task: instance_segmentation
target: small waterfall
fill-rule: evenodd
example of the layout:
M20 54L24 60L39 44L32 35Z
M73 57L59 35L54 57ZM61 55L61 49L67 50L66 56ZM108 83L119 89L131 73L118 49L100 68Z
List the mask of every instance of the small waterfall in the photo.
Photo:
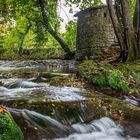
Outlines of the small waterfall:
M72 125L72 127L75 131L76 132L72 134L67 137L60 138L54 139L57 140L137 140L139 139L131 138L126 136L125 138L123 135L123 130L121 126L116 125L114 121L109 118L105 117L102 118L97 120L94 120L88 124L76 124Z
M8 108L8 111L11 112L11 113L13 117L17 123L21 128L22 129L26 140L35 140L35 136L36 138L36 140L46 140L50 139L59 138L63 136L67 136L74 132L74 130L71 126L67 126L62 124L58 121L48 116L43 115L34 111L30 111L25 109L26 110L20 110L16 109Z
M104 117L100 119L91 121L91 122L87 124L85 123L79 123L71 125L64 125L58 121L48 116L43 115L33 111L25 110L17 110L9 109L9 110L12 114L16 112L17 114L21 113L20 118L23 117L26 123L28 123L28 127L31 126L35 128L39 131L40 138L36 139L39 140L82 140L137 140L139 139L128 137L123 135L123 128L115 123L114 121L107 117ZM40 134L44 133L43 134L43 135ZM28 140L30 139L25 139Z

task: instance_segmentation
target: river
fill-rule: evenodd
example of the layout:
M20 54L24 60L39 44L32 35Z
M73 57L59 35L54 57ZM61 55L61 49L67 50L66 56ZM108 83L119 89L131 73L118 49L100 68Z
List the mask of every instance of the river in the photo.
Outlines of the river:
M10 111L18 125L20 126L23 131L26 140L46 140L50 139L59 140L139 140L140 138L137 137L133 138L124 132L123 127L116 121L111 119L110 117L102 116L101 117L94 115L94 108L89 108L92 106L86 105L89 99L87 95L89 93L85 88L69 86L59 86L59 82L56 86L54 85L50 85L51 78L55 79L55 77L62 77L64 79L71 75L74 75L74 71L76 71L76 67L77 63L73 61L53 60L33 61L0 61L0 100L1 104L7 106L9 111ZM93 115L95 117L90 117Z

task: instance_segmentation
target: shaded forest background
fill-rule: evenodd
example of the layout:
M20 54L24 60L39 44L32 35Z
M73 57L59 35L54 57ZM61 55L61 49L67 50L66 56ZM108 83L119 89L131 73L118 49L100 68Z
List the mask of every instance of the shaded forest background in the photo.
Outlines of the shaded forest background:
M59 9L63 10L63 6L67 6L69 8L69 12L73 14L75 13L75 7L80 10L93 6L97 6L103 4L101 0L66 0L64 3L60 0L34 0L36 1L28 0L23 1L13 0L1 0L0 3L0 55L1 59L14 59L23 57L26 58L46 59L47 58L64 58L70 59L74 58L74 56L76 49L76 26L77 22L75 19L67 23L66 28L64 33L61 29L61 24L63 21L58 10ZM112 0L106 0L110 13L110 14L117 38L119 42L121 52L118 61L124 61L138 59L140 54L139 43L140 14L139 10L140 8L139 0L115 0L115 9L113 8L113 4Z

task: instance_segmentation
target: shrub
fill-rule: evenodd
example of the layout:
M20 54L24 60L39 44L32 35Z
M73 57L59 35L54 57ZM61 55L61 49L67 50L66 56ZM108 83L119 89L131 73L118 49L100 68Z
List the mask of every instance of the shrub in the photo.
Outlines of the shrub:
M113 70L109 72L108 79L108 84L111 88L124 91L124 92L128 92L129 90L129 84L126 77L124 77L123 73L121 71L117 70Z
M105 75L104 73L100 73L90 76L89 81L94 84L96 84L101 87L105 87L107 84L106 80Z
M108 65L98 64L92 61L87 61L83 62L83 63L79 65L78 69L79 75L87 80L92 83L97 85L101 87L107 86L107 74L106 76L107 72L112 68L108 66L110 65Z

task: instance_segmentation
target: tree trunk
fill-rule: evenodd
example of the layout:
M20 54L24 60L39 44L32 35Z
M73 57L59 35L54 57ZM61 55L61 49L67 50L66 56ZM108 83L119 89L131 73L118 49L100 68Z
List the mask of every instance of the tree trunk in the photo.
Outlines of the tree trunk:
M137 40L137 47L139 54L140 57L140 0L137 0L135 9L134 18L134 25L135 33Z
M114 7L112 3L112 0L106 0L108 8L112 22L116 36L117 37L121 52L120 56L124 62L126 60L127 56L125 48L125 45L123 37L123 33L122 33L118 19L116 15Z
M64 41L57 33L52 27L49 22L49 16L48 18L49 14L46 9L45 6L45 1L43 0L38 0L40 8L41 8L41 11L45 27L47 28L47 30L54 38L60 45L67 54L66 57L69 58L67 57L72 58L74 55L74 53L72 53L68 46Z
M56 31L51 28L49 28L48 31L57 41L64 50L66 52L69 54L71 54L71 52L67 44L60 38L56 32Z
M30 22L29 25L27 25L25 32L26 33L21 34L20 41L18 45L18 53L21 57L22 53L22 47L25 37L28 33L32 25L31 24Z
M131 13L129 5L129 1L127 0L121 0L121 4L123 17L124 25L124 29L125 43L128 49L128 60L136 60L134 59L138 58L138 52L136 44L136 40L134 30L132 21L131 17Z

